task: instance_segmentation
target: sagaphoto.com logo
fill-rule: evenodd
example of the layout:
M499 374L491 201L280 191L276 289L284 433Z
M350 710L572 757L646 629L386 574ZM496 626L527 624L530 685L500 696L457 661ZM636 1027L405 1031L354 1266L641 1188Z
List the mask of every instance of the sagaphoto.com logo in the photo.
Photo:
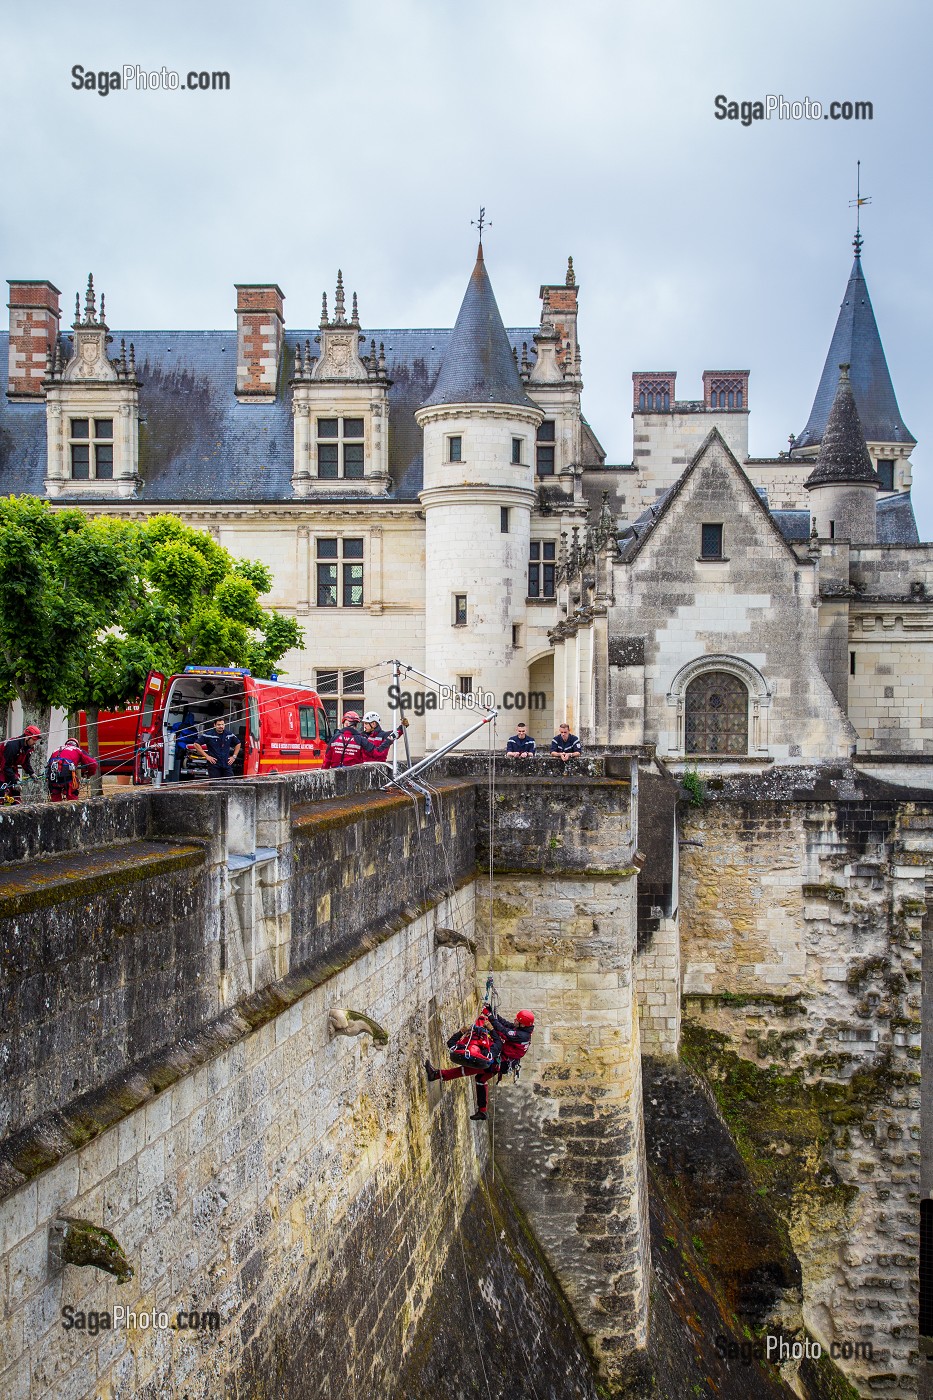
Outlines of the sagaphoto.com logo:
M873 121L873 102L864 100L834 99L826 103L806 97L800 100L787 99L781 94L768 94L759 99L733 99L724 94L717 94L714 99L714 117L720 121L736 121L747 127L758 121L783 120Z
M76 64L71 67L71 87L78 91L93 92L104 98L114 92L141 91L161 91L206 92L229 91L231 84L230 73L225 70L190 69L185 72L167 69L164 65L160 69L148 70L137 64L124 64L121 68L108 70Z

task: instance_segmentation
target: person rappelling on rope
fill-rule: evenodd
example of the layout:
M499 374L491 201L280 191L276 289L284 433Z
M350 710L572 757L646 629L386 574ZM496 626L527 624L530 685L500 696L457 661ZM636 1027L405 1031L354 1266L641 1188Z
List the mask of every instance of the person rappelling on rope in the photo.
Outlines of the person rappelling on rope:
M487 1000L472 1026L457 1031L447 1041L451 1057L456 1063L455 1068L437 1070L429 1059L425 1060L425 1071L429 1082L453 1080L462 1077L475 1077L476 1091L476 1111L470 1117L477 1122L487 1120L489 1080L496 1078L499 1082L505 1072L513 1071L517 1077L520 1061L527 1051L534 1028L534 1014L528 1010L519 1010L512 1021L498 1015Z
M400 724L393 730L387 731L382 728L380 714L375 711L369 711L363 716L362 727L364 735L376 746L376 756L378 760L384 762L388 760L392 744L403 735L404 731L409 725L408 719L403 718Z

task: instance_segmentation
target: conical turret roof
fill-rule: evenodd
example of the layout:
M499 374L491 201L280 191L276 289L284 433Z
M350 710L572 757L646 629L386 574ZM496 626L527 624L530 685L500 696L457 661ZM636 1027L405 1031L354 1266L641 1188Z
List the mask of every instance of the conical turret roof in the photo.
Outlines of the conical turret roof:
M820 443L825 431L836 391L838 367L841 363L849 363L851 384L865 440L873 442L914 444L915 440L903 423L892 383L861 263L859 239L856 245L857 251L807 426L794 443L795 450Z
M849 375L850 366L841 363L835 394L825 427L815 467L805 482L806 488L838 483L867 484L877 487L880 483L868 452Z
M480 244L475 265L433 390L421 406L426 407L448 404L501 404L532 408L536 407L524 390L484 262L482 244Z

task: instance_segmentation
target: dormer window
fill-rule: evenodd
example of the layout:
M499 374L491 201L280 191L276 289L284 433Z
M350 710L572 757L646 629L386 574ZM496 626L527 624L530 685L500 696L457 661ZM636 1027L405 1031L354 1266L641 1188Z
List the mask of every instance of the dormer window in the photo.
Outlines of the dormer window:
M70 418L69 423L69 448L72 480L112 480L114 469L113 446L113 419Z
M327 480L349 479L358 480L364 478L364 418L317 418L317 431L318 477Z
M880 489L884 491L894 491L894 468L895 464L893 459L877 460L877 471L880 482Z

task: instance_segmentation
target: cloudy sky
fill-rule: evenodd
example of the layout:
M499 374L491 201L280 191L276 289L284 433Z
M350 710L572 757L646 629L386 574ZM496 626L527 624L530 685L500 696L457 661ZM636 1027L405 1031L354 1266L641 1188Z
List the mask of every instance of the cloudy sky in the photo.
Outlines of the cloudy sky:
M478 205L488 210L487 261L506 324L535 323L540 282L561 280L571 252L580 282L585 411L613 461L631 461L631 372L640 368L677 368L679 396L699 397L703 368L750 368L751 452L775 454L806 421L850 268L856 159L872 203L863 213L863 261L904 421L916 437L915 504L923 538L933 538L933 485L929 485L933 405L928 389L933 290L926 266L933 212L930 189L928 69L932 20L925 0L787 0L770 8L740 0L670 0L656 8L623 0L305 0L264 5L236 0L163 0L156 6L50 1L5 10L1 59L6 195L0 210L0 277L50 278L70 298L93 269L113 325L156 328L233 326L234 282L276 281L286 293L286 325L314 325L339 264L359 297L364 326L452 325L472 263ZM230 91L75 91L71 69L98 72L135 64L146 70L228 70ZM873 121L716 121L716 94L735 100L871 101Z

